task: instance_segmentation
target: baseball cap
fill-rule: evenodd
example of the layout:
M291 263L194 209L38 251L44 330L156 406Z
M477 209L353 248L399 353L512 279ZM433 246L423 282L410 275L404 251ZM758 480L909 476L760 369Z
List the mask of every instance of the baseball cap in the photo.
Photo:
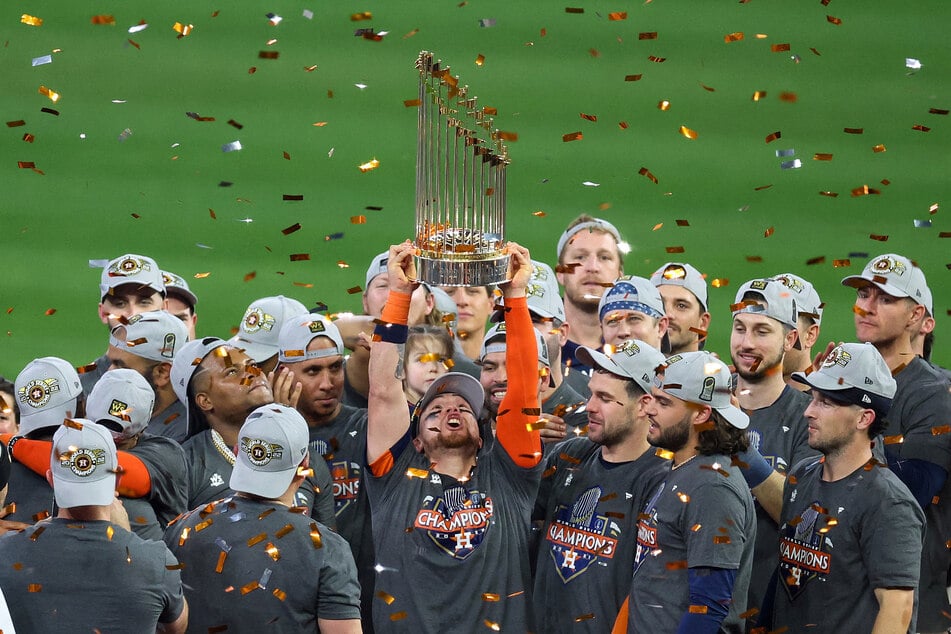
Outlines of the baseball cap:
M77 414L77 399L82 393L82 388L78 374L75 368L65 360L55 357L44 357L33 360L20 372L15 381L16 397L20 404L20 427L19 434L25 436L32 432L45 427L53 427L61 425L65 419Z
M653 318L663 318L665 314L662 297L656 287L647 279L635 276L622 276L615 281L612 287L602 295L599 305L599 320L603 320L608 312L616 310L629 310L641 312Z
M605 345L602 351L583 346L576 349L575 354L576 358L586 365L602 369L613 374L633 380L649 395L654 381L656 368L664 363L665 357L661 352L652 346L642 341L634 339L628 339L617 346Z
M923 285L921 291L922 289L922 299L921 303L925 306L928 316L933 316L933 298L932 293L930 289L927 285Z
M50 465L53 481L54 496L59 508L70 508L82 506L107 506L112 503L117 482L116 475L118 470L116 446L109 430L87 419L67 419L59 426L53 437Z
M126 284L134 284L141 287L147 287L156 292L160 293L164 296L166 291L161 270L153 259L146 256L134 254L126 254L110 261L102 270L100 286L100 299L104 298L116 287Z
M794 329L798 327L798 314L796 301L793 294L783 282L768 278L751 280L745 283L739 288L735 298L735 303L730 307L734 318L737 314L744 313L759 314L773 319ZM762 297L762 302L742 299L748 292Z
M505 352L506 348L506 325L503 321L492 327L486 334L481 347L479 361L483 361L487 354L497 352ZM551 368L547 345L542 335L533 329L535 337L538 354L538 360L546 367Z
M185 406L188 413L189 407L188 389L192 378L197 368L209 353L218 348L232 344L217 337L206 337L187 342L181 348L172 363L170 378L175 395Z
M706 351L684 353L668 357L659 373L664 376L655 378L654 385L665 392L684 401L709 406L718 412L736 429L746 429L749 424L749 416L731 403L731 392L732 378L729 368L718 358Z
M364 290L368 287L373 279L379 275L387 272L387 268L389 252L387 250L375 256L367 269Z
M793 372L792 378L827 396L833 400L874 410L879 419L887 415L897 389L897 384L881 354L871 343L843 343L834 348L823 361L819 369L808 374L801 372Z
M110 334L110 345L143 358L155 361L171 363L177 351L187 340L188 332L183 322L166 311L161 310L139 313L131 316L113 328Z
M687 263L668 262L656 270L651 276L650 281L655 287L666 285L675 286L682 286L692 293L698 300L705 312L708 306L707 284L701 273L694 267Z
M308 313L307 308L299 301L279 295L259 299L251 303L245 313L240 325L238 333L227 342L235 347L243 349L256 363L261 363L278 354L278 341L281 327L288 318Z
M188 284L184 278L174 273L167 271L162 271L163 280L167 296L172 296L177 297L194 308L198 301L197 297L190 289Z
M615 226L606 220L598 218L595 218L589 221L583 222L566 229L561 236L557 244L557 257L560 262L562 253L565 247L574 236L583 231L599 231L609 233L615 238L616 242L620 244L622 240L619 232Z
M108 428L116 442L134 437L146 428L152 416L155 398L154 390L137 371L129 369L115 369L107 372L99 379L88 396L86 407L86 418Z
M817 325L821 323L821 319L823 311L823 305L819 295L812 284L803 278L791 273L785 273L771 277L771 279L780 282L792 291L795 299L797 310L797 315L806 315L812 318Z
M278 498L286 491L308 451L309 441L309 428L303 417L293 408L272 403L255 409L247 418L239 431L236 457L229 484L231 489L269 499Z
M450 315L452 316L451 322L455 322L458 314L458 308L454 300L442 288L424 283L423 284L433 296L435 308L441 312L443 316Z
M432 382L424 395L415 405L411 425L411 435L415 436L418 432L418 420L423 411L436 397L446 394L455 394L463 398L469 405L476 419L481 417L484 404L485 394L480 382L475 378L467 374L459 372L448 372L438 377Z
M896 254L885 254L873 258L864 268L861 274L846 277L841 280L842 285L859 288L872 284L888 294L897 297L909 297L917 303L929 308L924 302L929 293L925 291L927 284L924 272L907 258Z
M287 319L281 328L278 341L279 347L279 362L284 363L293 363L316 358L321 358L345 354L344 344L338 329L332 321L321 315L309 313ZM308 351L307 347L314 339L323 336L333 341L334 347Z
M526 301L529 311L540 318L556 321L560 325L566 321L564 304L560 294L558 282L554 272L549 265L543 262L532 260L533 270L528 284L526 288ZM503 322L504 310L495 310L489 317L491 323ZM501 303L504 305L504 298Z

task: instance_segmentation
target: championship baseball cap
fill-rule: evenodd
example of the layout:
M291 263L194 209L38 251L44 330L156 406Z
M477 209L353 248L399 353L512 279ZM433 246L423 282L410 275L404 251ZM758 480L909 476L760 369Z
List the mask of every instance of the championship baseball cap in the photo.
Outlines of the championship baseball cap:
M480 418L483 410L485 395L483 388L478 379L462 372L448 372L438 377L432 382L424 395L415 405L411 423L411 435L415 437L418 432L419 417L425 409L436 397L446 394L455 394L463 398L469 405L476 419Z
M54 496L58 507L69 508L83 506L109 506L113 501L117 483L116 475L118 471L117 451L110 430L87 419L68 419L62 422L53 437L50 465L53 481Z
M927 285L924 285L921 290L922 290L922 299L921 303L925 306L928 316L933 316L933 298L932 293L930 289Z
M340 331L331 320L321 315L310 313L286 319L279 334L279 362L284 363L293 363L316 358L322 358L346 354ZM308 351L307 347L314 339L321 336L327 338L333 343L334 347Z
M846 286L861 288L870 284L874 285L886 293L895 297L909 297L915 302L929 308L924 302L928 294L926 278L922 270L907 258L896 254L884 254L871 259L860 275L849 276L842 279L841 283Z
M177 350L181 348L187 340L188 332L183 322L166 311L159 310L140 313L130 316L112 329L110 333L110 345L143 358L155 361L171 363L175 356Z
M20 405L20 435L25 436L32 432L45 427L55 427L61 425L65 419L76 415L78 397L82 394L82 388L78 374L75 368L65 360L55 357L44 357L33 360L20 372L15 381L16 397Z
M185 405L187 414L189 408L189 402L188 391L193 375L205 357L215 349L231 345L230 343L216 337L206 337L186 342L181 348L172 363L170 374L172 386L177 398Z
M279 345L278 341L281 328L288 318L308 313L307 308L299 301L279 295L259 299L251 303L243 317L237 334L227 342L235 347L243 349L256 363L261 363L278 354Z
M583 346L577 348L575 355L583 364L604 370L613 374L635 381L645 393L650 394L655 377L656 369L664 363L665 357L661 352L652 346L642 341L634 339L628 339L617 346L605 345L602 351Z
M566 321L564 304L560 294L559 286L554 272L549 265L543 262L532 260L533 269L526 291L526 300L529 311L538 317L554 321L559 326ZM494 323L502 322L504 318L504 310L495 310L490 316L489 320ZM501 303L504 305L504 298Z
M654 381L656 387L677 398L692 403L709 406L718 412L736 429L746 429L749 424L749 416L731 403L731 392L732 378L729 368L718 358L706 351L681 353L667 358Z
M767 278L750 280L742 285L736 293L735 302L731 307L732 316L743 313L758 314L771 318L794 329L798 327L798 313L796 301L794 295L783 282ZM762 301L743 299L747 293L758 295Z
M387 268L389 252L388 250L375 256L368 267L366 273L364 292L374 278L383 273L387 273Z
M647 279L635 276L622 276L615 281L612 287L602 295L599 305L599 320L603 320L607 313L617 310L626 310L637 311L658 319L666 316L662 298L656 287Z
M152 416L155 398L154 390L137 371L129 369L115 369L107 372L99 379L88 396L86 406L86 418L109 429L113 438L117 442L133 437L145 430Z
M821 324L821 319L823 311L823 305L819 295L812 284L803 278L791 273L784 273L772 277L771 279L780 282L793 292L798 316L805 315L813 319L817 325Z
M619 245L622 241L620 234L616 227L611 223L606 220L598 218L594 218L588 221L577 224L566 229L561 236L557 244L557 257L560 262L564 248L574 236L583 231L597 231L609 233L613 236Z
M151 257L134 254L126 254L108 262L102 270L100 286L100 299L104 299L111 291L121 285L132 284L142 287L146 287L165 296L166 292L161 269Z
M493 326L486 334L481 347L479 361L483 361L488 354L498 352L505 352L506 348L506 325L503 321ZM542 335L533 329L538 353L538 361L548 368L551 368L547 345Z
M278 498L286 491L308 451L309 443L309 428L303 417L293 408L271 403L255 409L247 418L239 431L236 457L229 483L231 489L269 499Z
M833 349L823 361L819 369L811 373L795 372L791 375L793 379L808 386L835 401L874 410L879 420L887 415L897 389L897 384L881 354L871 343L842 343Z
M193 308L194 308L198 301L197 297L190 289L188 284L184 278L174 273L167 271L162 271L163 280L167 296L177 297Z
M705 312L708 308L707 300L708 296L706 282L702 274L694 267L688 263L668 262L660 267L651 275L650 282L656 287L667 285L684 287L696 297Z

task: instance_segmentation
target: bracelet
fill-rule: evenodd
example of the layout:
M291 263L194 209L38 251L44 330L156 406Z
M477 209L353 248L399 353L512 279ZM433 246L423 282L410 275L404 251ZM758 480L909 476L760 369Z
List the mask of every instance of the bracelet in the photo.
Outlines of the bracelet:
M377 323L374 329L373 340L396 344L405 344L408 334L408 326L404 324Z

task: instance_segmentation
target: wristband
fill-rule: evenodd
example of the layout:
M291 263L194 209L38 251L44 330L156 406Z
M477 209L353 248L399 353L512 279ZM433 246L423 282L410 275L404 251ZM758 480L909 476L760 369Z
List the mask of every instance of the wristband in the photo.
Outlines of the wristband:
M408 322L408 318L412 294L390 290L382 311L381 320L387 324L397 324L406 326Z
M748 449L734 456L734 464L739 467L750 489L752 489L761 484L770 476L773 471L772 467L752 444L748 448Z
M404 324L386 323L377 323L374 329L373 340L396 344L405 344L408 334L408 326Z

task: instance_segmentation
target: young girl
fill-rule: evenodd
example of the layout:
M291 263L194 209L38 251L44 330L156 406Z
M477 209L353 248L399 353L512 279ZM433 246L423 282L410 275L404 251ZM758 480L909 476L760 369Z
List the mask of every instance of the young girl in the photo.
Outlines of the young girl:
M437 377L448 371L453 352L453 343L446 329L433 326L413 326L409 329L404 351L404 371L403 388L411 414L417 401L423 396L430 385Z

